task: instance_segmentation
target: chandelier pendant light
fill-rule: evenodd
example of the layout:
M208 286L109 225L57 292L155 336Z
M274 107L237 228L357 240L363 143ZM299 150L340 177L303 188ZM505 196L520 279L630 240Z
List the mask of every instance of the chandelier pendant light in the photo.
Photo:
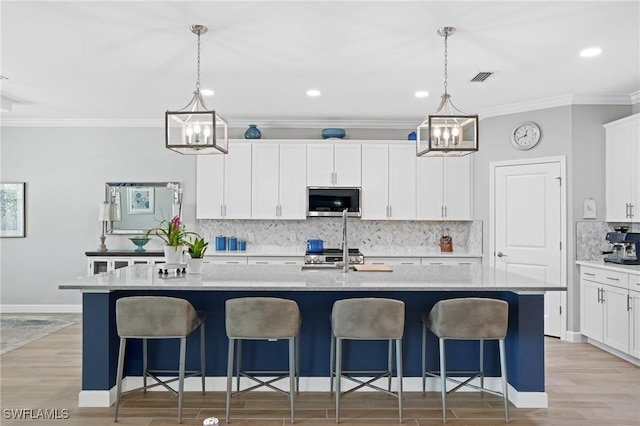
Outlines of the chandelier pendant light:
M208 27L201 25L191 25L191 32L197 35L197 74L196 89L190 102L183 108L177 111L167 111L165 117L166 148L182 154L228 154L228 126L227 121L218 115L215 111L208 108L203 99L200 90L200 37L208 31Z
M429 157L462 156L478 151L478 134L479 120L478 115L471 115L464 113L456 108L451 101L451 97L447 90L448 52L448 39L455 31L455 27L442 27L436 31L440 36L444 37L444 92L437 110L418 125L417 130L416 152L418 157Z

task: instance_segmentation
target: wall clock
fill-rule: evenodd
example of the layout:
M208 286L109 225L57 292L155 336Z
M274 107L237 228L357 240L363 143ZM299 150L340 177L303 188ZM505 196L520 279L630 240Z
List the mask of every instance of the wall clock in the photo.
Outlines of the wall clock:
M532 148L538 144L541 138L541 131L539 126L533 122L527 122L517 126L511 133L511 140L514 147L523 150L527 150Z

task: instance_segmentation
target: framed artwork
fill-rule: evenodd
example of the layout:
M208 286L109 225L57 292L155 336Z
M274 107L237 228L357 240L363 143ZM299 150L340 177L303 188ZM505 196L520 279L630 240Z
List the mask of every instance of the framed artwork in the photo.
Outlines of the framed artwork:
M25 182L20 183L0 183L0 237L25 237Z
M154 214L154 187L127 187L128 201L128 214Z

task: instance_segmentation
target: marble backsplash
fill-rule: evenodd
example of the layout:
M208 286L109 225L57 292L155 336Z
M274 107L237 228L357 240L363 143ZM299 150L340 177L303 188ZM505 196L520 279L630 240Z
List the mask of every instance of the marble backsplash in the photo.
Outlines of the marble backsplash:
M599 221L576 221L576 260L583 261L598 261L602 260L602 251L611 249L610 245L605 239L606 232L614 232L614 226L624 225L630 227L629 232L640 232L640 224L618 223L611 223Z
M348 234L349 246L360 248L365 254L367 249L378 252L385 250L403 252L415 250L421 252L427 251L439 252L439 238L447 234L452 237L454 252L482 254L482 221L453 221L447 222L425 221L364 221L358 218L348 218ZM200 233L209 241L213 241L217 235L232 236L246 240L248 248L267 249L305 252L307 239L316 238L323 239L325 247L340 247L342 235L342 217L327 217L325 218L309 218L305 220L199 220Z

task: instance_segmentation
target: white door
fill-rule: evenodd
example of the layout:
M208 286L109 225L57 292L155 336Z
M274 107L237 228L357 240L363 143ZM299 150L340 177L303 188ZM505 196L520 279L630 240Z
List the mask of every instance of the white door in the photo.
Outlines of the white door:
M196 189L197 193L196 204L196 219L219 219L223 217L224 192L224 159L225 155L198 155L196 162Z
M442 220L444 214L443 185L444 173L444 158L438 157L419 157L417 160L417 220Z
M224 197L225 201L224 206L224 217L228 219L251 219L251 144L238 144L229 149L229 154L224 155L225 159Z
M415 152L415 145L389 145L389 218L393 220L416 220L416 164L417 158Z
M306 145L303 144L280 144L279 173L279 219L298 219L302 220L306 219Z
M521 276L530 277L559 285L564 282L562 278L562 259L564 251L562 244L562 217L563 213L561 196L562 172L560 161L497 166L494 172L493 258L497 281L506 284L517 282ZM556 336L560 336L562 328L560 311L562 296L559 292L548 292L545 296L545 334Z
M309 144L307 148L307 186L333 186L334 180L334 167L333 158L334 154L333 145L329 144Z
M343 144L341 145L334 145L334 169L335 177L334 184L338 186L353 187L361 187L361 144Z
M275 144L261 143L252 145L252 168L251 177L252 181L251 192L252 196L251 209L253 219L274 219L278 217L277 210L279 189L279 146Z
M472 155L468 155L461 157L444 157L443 203L444 209L444 219L449 220L472 220L472 206L471 191L472 185L471 181Z
M389 171L388 162L388 145L384 144L363 145L362 150L362 220L384 220L388 219L388 209L389 205L388 198Z

